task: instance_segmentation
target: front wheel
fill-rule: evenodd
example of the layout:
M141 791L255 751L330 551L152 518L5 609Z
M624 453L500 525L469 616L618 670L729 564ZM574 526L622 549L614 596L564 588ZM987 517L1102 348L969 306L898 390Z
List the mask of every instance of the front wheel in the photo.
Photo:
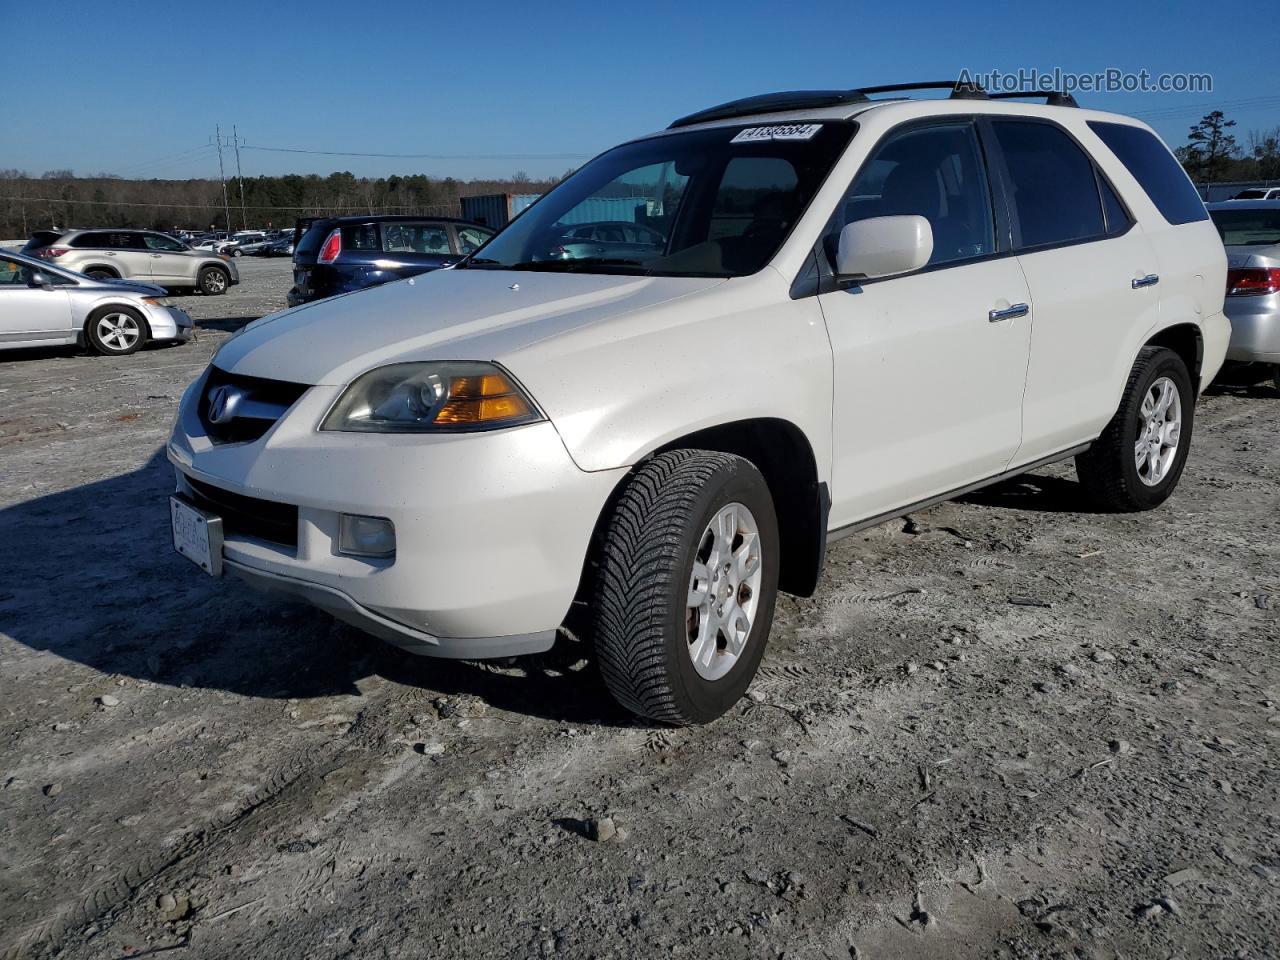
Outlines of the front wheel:
M142 317L133 308L112 306L98 311L90 317L87 326L88 341L93 350L99 354L120 356L134 353L144 345L147 339L147 326Z
M202 293L211 296L225 294L230 284L230 278L227 272L218 267L205 267L200 272L198 278L198 286Z
M1195 394L1187 367L1179 355L1164 347L1144 347L1134 364L1117 413L1094 444L1076 458L1077 474L1091 498L1105 509L1128 512L1153 509L1170 497L1180 478L1190 449L1195 408Z
M751 462L733 455L701 450L678 450L656 456L637 468L619 497L603 531L594 601L596 651L604 681L615 698L633 713L675 725L709 722L726 712L741 698L756 673L772 623L779 571L779 539L774 504L764 478Z

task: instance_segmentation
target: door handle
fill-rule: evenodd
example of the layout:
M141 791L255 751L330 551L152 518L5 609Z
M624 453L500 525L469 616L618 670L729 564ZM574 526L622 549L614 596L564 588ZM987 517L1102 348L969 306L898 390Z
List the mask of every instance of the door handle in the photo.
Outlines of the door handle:
M160 255L162 254L154 253L149 256L154 259L158 259L162 256Z
M1002 309L993 309L989 311L989 322L994 323L1025 316L1029 313L1029 305L1025 303L1018 303Z
M1159 276L1155 274L1148 274L1140 278L1135 278L1131 280L1131 285L1132 289L1138 289L1155 285L1159 282Z

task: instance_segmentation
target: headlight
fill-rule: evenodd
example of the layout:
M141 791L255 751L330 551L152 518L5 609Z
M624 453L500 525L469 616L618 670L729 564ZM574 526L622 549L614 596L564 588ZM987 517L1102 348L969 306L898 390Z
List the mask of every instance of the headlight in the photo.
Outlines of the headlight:
M469 361L392 364L363 374L348 386L321 425L323 430L388 433L419 433L464 432L515 426L543 419L533 402L505 371L493 364Z
M144 297L144 302L148 304L163 307L167 307L171 306L171 301L166 297Z

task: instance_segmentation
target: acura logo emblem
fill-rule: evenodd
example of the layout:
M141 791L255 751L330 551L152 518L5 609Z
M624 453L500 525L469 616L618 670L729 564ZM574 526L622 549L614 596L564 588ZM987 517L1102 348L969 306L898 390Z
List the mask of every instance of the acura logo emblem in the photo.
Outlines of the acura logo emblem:
M208 407L207 416L210 422L216 424L224 424L235 418L237 409L246 396L245 392L238 388L228 385L221 385L211 390L208 396Z

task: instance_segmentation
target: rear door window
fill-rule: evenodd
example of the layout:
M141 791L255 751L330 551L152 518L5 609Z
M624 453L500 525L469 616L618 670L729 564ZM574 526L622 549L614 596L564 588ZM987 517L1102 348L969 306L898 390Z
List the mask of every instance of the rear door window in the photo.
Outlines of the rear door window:
M398 253L446 255L451 254L447 225L436 222L425 222L421 223L392 221L382 224L382 249L386 252Z
M1088 126L1108 147L1138 182L1166 221L1172 225L1206 220L1209 216L1202 200L1181 165L1157 137L1143 128L1110 122L1088 121Z
M992 125L1008 171L1017 231L1021 247L1029 248L1101 238L1107 233L1097 177L1091 160L1069 135L1055 125L1041 122L994 120Z

